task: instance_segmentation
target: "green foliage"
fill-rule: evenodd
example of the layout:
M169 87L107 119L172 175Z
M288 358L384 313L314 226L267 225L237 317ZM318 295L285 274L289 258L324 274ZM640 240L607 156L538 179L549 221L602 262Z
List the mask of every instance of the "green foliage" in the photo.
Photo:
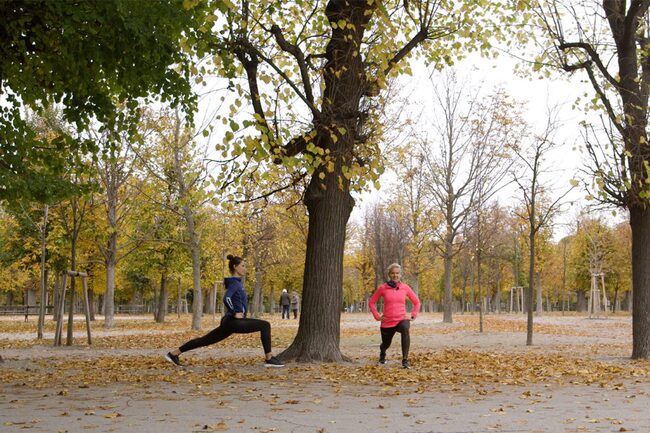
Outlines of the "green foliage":
M0 94L2 101L0 108L0 199L30 198L45 202L63 182L53 182L67 168L69 155L82 155L98 151L91 142L81 140L68 133L59 135L54 141L39 137L23 116L24 109L29 108L39 113L54 104L61 106L64 119L79 129L88 125L91 120L98 121L109 130L126 127L132 119L120 115L116 108L117 104L124 104L133 109L141 98L161 95L163 102L182 106L189 112L196 105L188 82L191 58L182 48L183 43L200 40L203 33L201 29L209 15L207 2L184 2L180 0L141 1L137 0L86 1L66 0L34 0L27 2L11 0L0 2L0 40ZM224 2L215 1L218 7Z

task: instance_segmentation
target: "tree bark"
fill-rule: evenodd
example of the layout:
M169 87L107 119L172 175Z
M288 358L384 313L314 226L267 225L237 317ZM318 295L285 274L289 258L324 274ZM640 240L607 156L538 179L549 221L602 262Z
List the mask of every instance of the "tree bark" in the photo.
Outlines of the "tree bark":
M156 310L155 322L159 323L164 323L167 310L168 286L168 279L166 273L162 272L161 274L159 295L158 298L158 304Z
M118 169L115 163L107 163L105 178L106 196L106 204L107 220L110 232L107 242L106 249L104 255L107 277L104 298L104 328L112 328L114 324L115 275L117 263L118 249L118 231L119 231L117 214L118 200Z
M48 205L44 205L44 209L43 224L40 230L41 232L41 300L40 304L37 335L37 339L43 339L43 331L46 305L47 301L47 273L45 268L46 260L46 251L47 231L48 209L49 211Z
M361 112L361 101L368 87L363 61L359 55L366 27L377 5L366 2L331 1L327 3L326 14L332 30L331 36L325 51L326 64L323 69L324 88L320 118L314 122L317 131L316 144L328 151L332 158L333 166L330 171L322 166L315 170L305 193L304 200L309 216L305 267L303 281L303 299L298 332L292 344L280 355L285 359L295 359L299 361L328 361L339 362L346 359L340 352L340 320L342 305L343 257L347 222L355 203L350 193L350 180L343 175L343 166L351 167L357 142L363 131L363 116ZM340 27L335 24L343 20L352 25ZM358 112L359 117L351 115Z
M451 242L446 242L443 260L444 260L444 279L443 318L443 323L453 323L452 312L452 304L453 300L452 295L452 250L453 246Z
M577 294L576 307L576 311L578 312L582 312L586 311L587 307L585 293L584 291L577 291L576 296Z
M117 232L113 232L109 237L108 242L105 259L106 275L106 290L104 296L104 328L112 328L114 325L114 313L115 305L114 301L115 297L114 293L115 285L116 266L117 246Z
M650 257L648 251L650 247L650 210L641 206L632 206L630 210L630 222L632 233L632 259L633 279L632 284L634 289L633 294L633 344L632 359L646 359L650 357Z
M526 345L531 346L533 343L533 290L534 280L535 258L535 237L534 226L535 210L533 202L531 214L531 222L529 238L530 245L529 256L529 262L528 285L526 289L526 293L527 323L527 336Z
M477 290L479 302L479 332L483 333L483 310L484 312L483 303L483 299L481 283L481 252L479 247L476 255L477 265Z
M327 188L323 191L316 175L312 178L304 200L309 213L309 219L305 267L303 285L302 314L300 315L298 332L292 344L281 355L283 359L295 359L300 362L321 361L339 362L346 359L340 351L340 320L342 303L343 259L346 225L355 202L349 192L338 188L337 183L338 172L328 174Z
M536 312L537 316L542 316L543 314L543 299L542 294L541 279L540 272L535 272L535 276L536 298Z
M215 315L216 314L216 310L217 288L217 284L216 281L210 289L209 296L207 302L206 301L207 306L206 313L211 315Z
M190 234L190 245L192 260L193 294L192 313L192 330L201 330L201 325L203 302L203 295L201 285L201 274L200 265L201 261L200 252L200 247L198 237L195 231L194 218L191 211L186 211L186 219L188 226L188 230Z
M253 290L253 297L252 301L251 310L254 316L259 316L263 311L263 298L263 288L262 286L264 278L263 263L262 258L260 253L256 251L255 256L255 267L256 271L255 276L255 280Z

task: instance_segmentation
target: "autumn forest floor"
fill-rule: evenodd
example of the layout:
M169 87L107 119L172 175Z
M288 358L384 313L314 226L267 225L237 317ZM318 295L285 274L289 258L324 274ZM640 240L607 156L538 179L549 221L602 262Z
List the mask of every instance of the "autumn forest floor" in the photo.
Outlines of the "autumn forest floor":
M264 369L258 334L234 336L221 343L185 354L181 360L188 366L179 369L163 360L163 353L202 333L190 330L190 316L170 316L166 324L157 324L149 317L117 317L115 328L105 330L100 316L93 324L93 347L86 345L83 319L76 319L74 346L52 347L54 324L48 319L43 340L36 340L36 319L25 322L21 317L0 317L0 423L1 432L215 432L484 432L650 432L650 361L631 361L631 318L622 314L595 319L558 313L535 318L534 346L526 346L526 324L524 315L486 315L483 334L479 332L479 315L455 314L453 324L443 324L441 314L422 314L411 327L411 370L401 370L399 335L395 335L386 366L376 366L379 342L378 326L369 314L343 314L341 348L355 362L343 364L289 364L283 369ZM276 355L289 345L297 330L297 321L266 317L273 325L273 344ZM204 331L216 326L211 315L203 318Z

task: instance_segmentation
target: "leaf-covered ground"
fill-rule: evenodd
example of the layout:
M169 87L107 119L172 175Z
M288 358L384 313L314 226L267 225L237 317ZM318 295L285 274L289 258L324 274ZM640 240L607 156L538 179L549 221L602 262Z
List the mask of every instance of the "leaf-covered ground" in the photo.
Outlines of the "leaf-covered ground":
M455 315L453 324L443 324L440 315L422 315L412 325L411 371L400 369L399 335L395 336L387 365L376 365L379 339L378 326L368 315L343 315L341 347L355 362L340 364L289 364L283 369L263 369L262 352L258 335L238 335L216 345L183 355L184 369L167 363L161 355L203 332L190 331L190 317L171 317L167 323L157 324L148 317L120 318L113 329L104 329L101 321L93 322L93 346L87 347L83 320L76 321L74 345L52 348L53 324L48 321L44 340L36 340L36 322L0 317L0 390L0 426L8 430L77 431L81 428L102 431L145 431L137 416L143 413L110 403L133 395L159 417L157 431L383 431L645 431L650 431L650 422L635 420L637 405L650 407L650 361L631 361L631 319L627 316L590 319L575 315L555 315L536 318L534 346L525 346L525 318L520 315L486 315L483 333L478 332L478 315ZM508 426L501 421L517 422L507 406L524 404L561 403L557 409L568 413L563 422L535 420L534 412L524 412L525 426ZM225 414L215 422L192 424L189 418L178 418L178 412L200 418L204 403L211 408L205 415L212 420L215 397L234 394L237 412L246 420L250 410L260 423L235 422L228 404L217 405L216 412ZM297 321L266 317L272 322L274 353L278 353L290 344L297 330ZM594 410L606 414L603 403L580 409L573 400L581 392L595 396L606 395L608 404L617 403L606 416L594 416ZM486 401L499 405L482 416L461 410L463 405L479 413ZM86 404L68 410L58 404L72 399ZM33 410L40 407L48 417L28 419ZM214 325L210 315L203 320L204 332ZM372 417L358 425L355 413ZM337 420L352 416L348 429ZM583 412L593 421L581 425ZM89 417L103 422L83 424ZM338 402L324 408L320 403L329 401ZM493 417L503 418L500 422L489 424ZM292 412L291 419L285 420L284 412Z

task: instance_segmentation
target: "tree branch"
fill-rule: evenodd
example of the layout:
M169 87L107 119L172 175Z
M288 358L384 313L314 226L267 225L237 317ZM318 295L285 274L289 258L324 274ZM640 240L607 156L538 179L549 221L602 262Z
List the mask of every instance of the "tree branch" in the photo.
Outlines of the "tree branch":
M584 50L589 56L589 57L598 68L601 73L614 87L619 88L620 84L609 72L603 63L595 49L590 44L583 42L572 42L570 43L559 43L558 48L563 51L573 48L578 48ZM579 69L585 68L589 66L589 61L574 65L563 65L564 70L568 72Z
M271 28L271 32L275 37L276 41L282 50L293 55L297 62L300 71L306 99L313 108L314 105L314 98L304 54L297 45L290 44L284 37L280 28L274 24Z

